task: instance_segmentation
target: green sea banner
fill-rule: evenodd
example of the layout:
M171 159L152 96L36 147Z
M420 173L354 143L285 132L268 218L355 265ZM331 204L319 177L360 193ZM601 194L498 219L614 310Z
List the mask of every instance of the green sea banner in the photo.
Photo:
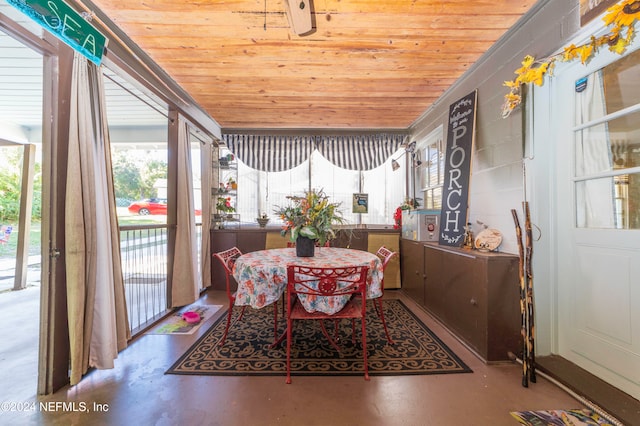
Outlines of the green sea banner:
M45 29L50 32L72 48L80 53L99 66L107 43L106 37L90 24L83 16L61 0L7 0L7 2L22 12Z

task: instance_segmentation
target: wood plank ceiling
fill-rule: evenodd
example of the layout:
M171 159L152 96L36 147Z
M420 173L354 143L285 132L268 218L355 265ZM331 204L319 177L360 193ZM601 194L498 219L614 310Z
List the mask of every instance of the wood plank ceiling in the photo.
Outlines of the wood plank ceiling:
M312 4L315 31L305 36L297 36L290 31L283 0L188 0L94 0L93 4L102 11L181 86L226 130L277 129L406 129L526 12L535 4L535 0L315 0Z

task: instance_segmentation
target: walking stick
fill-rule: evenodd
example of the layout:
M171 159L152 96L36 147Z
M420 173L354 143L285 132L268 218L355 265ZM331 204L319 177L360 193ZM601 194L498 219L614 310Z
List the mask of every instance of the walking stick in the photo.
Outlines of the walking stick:
M520 297L521 325L521 332L523 344L522 367L523 365L522 384L523 387L528 387L528 375L529 371L528 362L528 349L527 326L526 294L524 267L524 249L522 239L522 232L517 213L515 209L510 209L514 220L518 245L519 259L519 275Z
M526 295L527 315L528 331L527 335L528 339L528 352L529 358L528 362L529 374L529 378L532 383L536 383L535 350L534 346L535 342L534 304L533 291L532 253L533 255L532 233L529 203L525 200L522 205L525 212L526 255L525 270L525 275L527 291Z

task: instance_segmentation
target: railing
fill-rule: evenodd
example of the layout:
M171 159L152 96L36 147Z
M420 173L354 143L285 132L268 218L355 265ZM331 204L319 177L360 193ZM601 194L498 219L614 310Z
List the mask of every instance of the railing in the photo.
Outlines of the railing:
M167 300L168 289L167 270L167 257L168 225L145 225L141 226L120 226L122 268L130 329L133 335L144 330L169 312L169 304ZM198 265L200 265L200 257L201 227L198 223L196 227L198 246Z

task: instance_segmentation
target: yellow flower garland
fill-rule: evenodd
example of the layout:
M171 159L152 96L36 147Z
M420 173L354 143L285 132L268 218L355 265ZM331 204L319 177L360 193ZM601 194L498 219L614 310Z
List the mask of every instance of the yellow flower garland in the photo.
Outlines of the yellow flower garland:
M522 85L532 83L539 86L543 84L545 75L552 75L554 66L556 61L566 62L579 59L583 65L596 53L601 46L608 45L610 50L618 54L623 54L635 34L634 25L636 20L640 19L640 0L624 0L607 9L606 15L602 18L607 27L611 27L610 32L600 37L591 36L590 41L580 46L571 45L564 48L562 52L543 59L536 60L533 56L527 55L522 62L522 67L514 71L517 76L513 81L504 81L504 86L509 87L509 93L505 97L505 101L502 108L502 117L506 118L522 102L521 91Z

